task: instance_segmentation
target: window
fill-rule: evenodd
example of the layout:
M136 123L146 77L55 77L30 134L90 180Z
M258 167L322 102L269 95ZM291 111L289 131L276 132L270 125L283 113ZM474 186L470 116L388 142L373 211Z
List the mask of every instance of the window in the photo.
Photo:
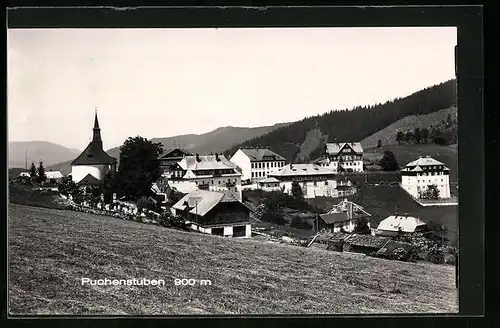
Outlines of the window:
M211 181L212 186L214 183L213 178Z
M313 183L313 186L317 186L317 182L315 180Z
M218 181L219 186L221 181L219 180L218 180Z
M326 181L324 183L326 187L328 185L328 181Z

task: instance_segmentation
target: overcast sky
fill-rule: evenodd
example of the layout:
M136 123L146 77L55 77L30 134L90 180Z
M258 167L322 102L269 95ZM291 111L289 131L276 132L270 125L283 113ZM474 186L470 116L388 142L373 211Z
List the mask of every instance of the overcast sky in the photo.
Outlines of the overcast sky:
M87 145L92 132L94 110L97 106L105 149L120 145L128 136L161 137L193 133L205 133L221 126L261 126L290 121L332 110L384 102L454 78L454 48L457 39L455 26L434 28L364 28L239 29L8 29L8 130L10 141L44 140L80 149Z

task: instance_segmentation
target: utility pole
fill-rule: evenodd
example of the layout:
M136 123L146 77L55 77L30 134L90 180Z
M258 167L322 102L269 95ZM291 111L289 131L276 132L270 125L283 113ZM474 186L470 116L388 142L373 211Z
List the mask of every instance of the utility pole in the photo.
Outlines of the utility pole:
M27 160L27 148L25 151L25 167L26 171L28 169L27 165L28 167Z

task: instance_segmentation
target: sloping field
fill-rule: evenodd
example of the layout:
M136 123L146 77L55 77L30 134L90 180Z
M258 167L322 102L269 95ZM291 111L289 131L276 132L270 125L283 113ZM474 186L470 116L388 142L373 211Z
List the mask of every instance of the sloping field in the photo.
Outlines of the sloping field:
M282 314L359 313L420 313L458 312L458 302L454 267L421 263L417 264L384 260L323 250L282 245L251 239L233 239L176 231L160 227L87 214L9 204L9 310L11 314L77 314L81 315L160 314ZM96 279L130 279L135 278L166 279L166 286L81 286L81 277ZM211 279L212 286L174 286L173 278Z
M411 115L403 118L375 133L361 141L362 147L367 148L377 146L378 140L382 140L382 145L386 145L397 144L396 135L398 130L407 131L412 131L416 128L422 129L427 128L440 122L447 119L448 114L451 114L454 119L457 115L457 107L450 107L452 108L443 109L429 114L421 115Z

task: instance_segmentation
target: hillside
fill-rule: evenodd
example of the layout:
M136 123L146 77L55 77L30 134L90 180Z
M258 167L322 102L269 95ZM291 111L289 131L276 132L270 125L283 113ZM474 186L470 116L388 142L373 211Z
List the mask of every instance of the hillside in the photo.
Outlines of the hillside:
M456 105L456 80L452 80L421 90L403 98L397 98L386 103L373 106L359 106L350 110L333 110L322 115L307 117L302 120L281 128L262 136L244 142L228 149L225 153L230 156L242 147L268 147L286 157L288 161L300 161L308 158L313 159L320 156L325 142L345 142L360 141L396 122L410 115L423 115L436 112ZM307 137L312 130L314 135L323 136L318 146L311 150L310 143Z
M11 204L9 210L9 313L14 314L141 315L220 314L273 314L438 313L459 311L454 266L390 261L353 254L331 252L316 248L305 248L267 242L254 239L234 239L177 231L151 225L82 213L47 209ZM81 286L82 276L94 279L130 279L134 278L165 279L165 286ZM175 278L211 280L211 285L175 286L173 282Z
M406 131L410 131L416 128L422 129L425 128L429 128L430 126L447 119L447 115L451 114L453 118L457 116L457 107L450 107L452 108L443 109L433 113L422 115L411 115L403 118L381 130L366 138L361 141L363 148L368 148L377 146L378 140L381 140L382 145L389 145L398 144L396 140L396 134L398 130Z
M372 215L371 220L372 227L377 227L380 222L387 217L396 213L409 215L418 217L431 227L444 225L447 230L445 234L451 244L455 244L457 236L458 214L458 206L447 206L425 207L421 206L412 199L403 189L398 186L393 186L379 185L377 186L360 186L357 193L351 196L345 197L349 200L361 205L366 211ZM307 200L312 204L327 209L340 202L343 198L322 198ZM399 180L399 177L393 180Z
M268 133L283 126L285 126L290 123L280 123L272 126L257 127L253 128L226 126L228 127L222 127L204 134L191 134L162 138L152 138L151 141L162 143L165 149L177 147L183 148L193 153L208 154L211 152L216 152L220 153L233 145ZM51 169L59 170L64 174L71 173L70 160L50 166ZM106 151L109 155L119 159L119 146Z
M450 182L459 182L458 171L458 150L456 145L448 145L450 146L431 144L404 144L400 145L396 144L392 145L383 146L380 148L374 148L366 150L364 154L364 159L376 162L382 158L385 151L388 150L393 152L401 169L410 162L415 160L420 156L425 156L429 155L439 161L443 162L450 170Z
M54 143L43 141L31 141L27 142L8 142L8 163L9 167L16 167L25 168L25 158L27 154L28 169L33 161L37 165L40 160L43 160L45 167L61 162L74 159L79 153L79 151L75 149L71 149Z

